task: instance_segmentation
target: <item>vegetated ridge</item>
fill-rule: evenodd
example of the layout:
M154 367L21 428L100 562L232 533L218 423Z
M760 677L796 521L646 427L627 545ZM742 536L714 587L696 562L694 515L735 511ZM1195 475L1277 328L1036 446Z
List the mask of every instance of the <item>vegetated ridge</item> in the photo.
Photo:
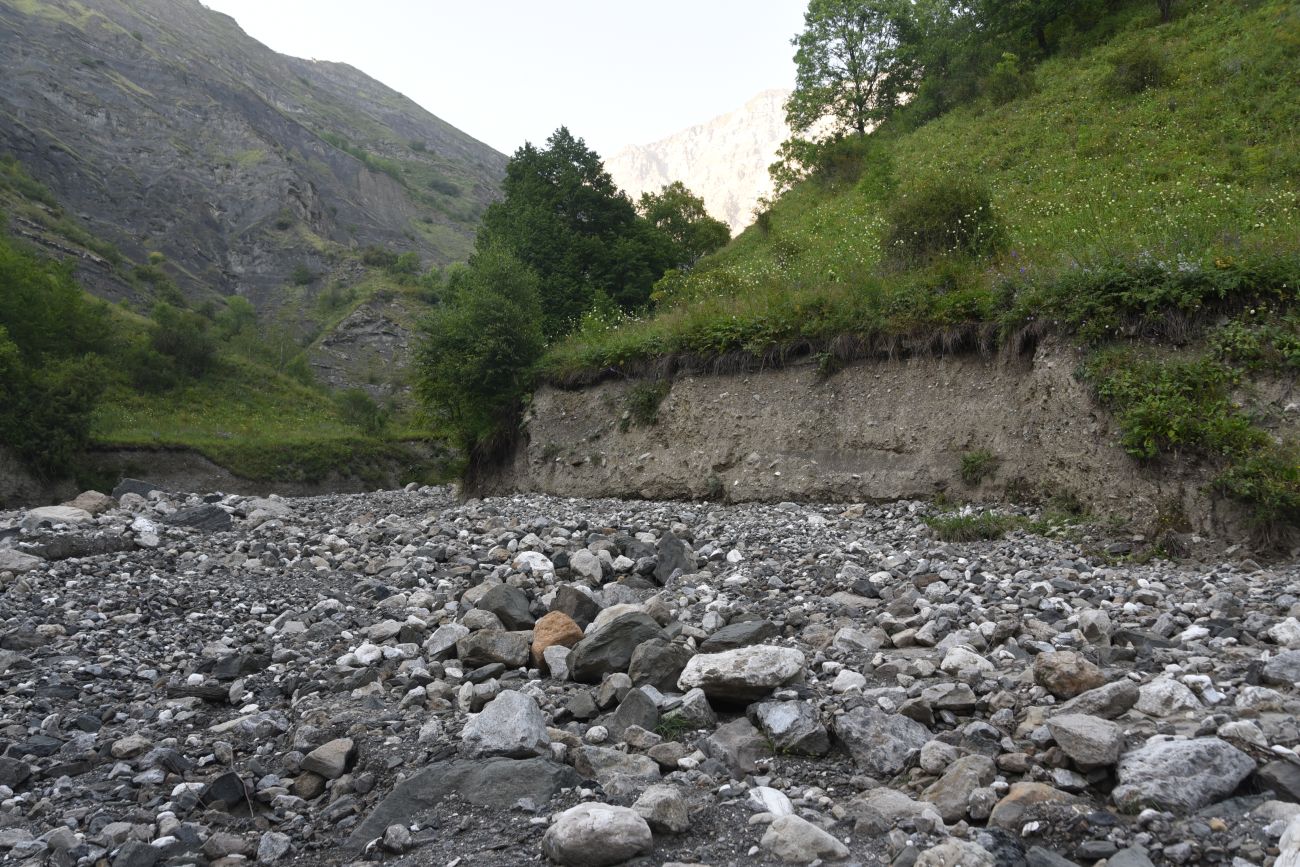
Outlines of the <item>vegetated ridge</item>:
M1120 444L1141 462L1191 455L1220 467L1219 492L1248 503L1263 527L1300 520L1300 461L1295 443L1276 435L1245 401L1252 375L1293 376L1300 365L1296 295L1300 282L1299 93L1289 72L1300 57L1300 12L1290 3L1174 4L1172 21L1163 22L1155 4L1135 1L1063 33L1051 54L1035 66L1007 53L952 109L932 110L923 77L916 102L895 112L875 133L827 142L790 177L796 182L747 232L687 275L672 275L656 287L653 315L588 318L579 332L550 351L542 366L545 380L570 387L609 377L752 369L812 355L827 376L857 358L1026 348L1055 330L1089 349L1083 375L1121 427Z

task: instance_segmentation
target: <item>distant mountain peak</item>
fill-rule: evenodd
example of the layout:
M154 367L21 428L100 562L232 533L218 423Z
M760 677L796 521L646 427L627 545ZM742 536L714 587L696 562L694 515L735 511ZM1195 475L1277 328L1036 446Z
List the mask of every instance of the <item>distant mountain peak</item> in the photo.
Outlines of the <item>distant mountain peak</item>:
M771 88L757 94L739 108L651 143L625 147L606 160L605 166L617 184L635 198L678 179L704 200L711 215L728 223L734 235L750 224L758 199L771 195L772 185L766 169L775 159L779 145L791 135L785 121L784 104L791 91Z

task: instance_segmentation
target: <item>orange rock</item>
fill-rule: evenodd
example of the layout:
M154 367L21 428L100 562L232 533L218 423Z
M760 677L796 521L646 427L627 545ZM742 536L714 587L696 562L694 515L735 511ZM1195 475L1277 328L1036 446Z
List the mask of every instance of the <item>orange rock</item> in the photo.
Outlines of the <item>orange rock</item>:
M537 667L544 668L543 652L549 647L558 645L571 648L583 638L583 629L568 615L559 611L552 611L545 615L534 624L533 631L533 640L531 648L533 664Z

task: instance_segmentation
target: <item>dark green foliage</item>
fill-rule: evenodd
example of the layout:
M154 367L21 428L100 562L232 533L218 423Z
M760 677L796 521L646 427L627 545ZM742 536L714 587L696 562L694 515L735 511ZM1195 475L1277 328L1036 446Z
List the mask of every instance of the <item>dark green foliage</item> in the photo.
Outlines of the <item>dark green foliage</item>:
M638 208L641 215L647 222L665 236L671 247L668 257L672 267L688 271L700 258L721 248L730 238L730 230L727 224L710 216L706 211L703 199L691 193L681 181L664 186L658 193L642 193Z
M1006 247L1007 232L994 211L987 187L976 179L960 175L940 175L925 179L899 195L888 210L886 233L883 240L887 257L897 264L910 265L925 263L942 256L961 255L976 257L997 253Z
M1022 70L1019 58L1014 54L1008 52L1003 54L1002 58L994 67L985 82L984 89L990 100L996 105L1006 104L1031 91L1033 85L1032 74Z
M408 144L409 148L414 152L419 153L423 153L427 151L427 146L425 142L421 140L411 140Z
M961 459L960 475L964 483L969 486L976 486L985 478L993 474L1001 462L991 451L981 449L964 454Z
M340 417L344 422L357 428L368 436L377 437L383 434L389 422L390 413L363 389L353 388L340 392L336 399Z
M1249 371L1300 372L1300 310L1282 314L1273 310L1257 308L1215 330L1211 338L1212 351L1220 360Z
M668 252L660 234L638 216L630 200L614 186L598 155L562 126L548 140L545 150L526 143L511 158L503 186L505 199L488 207L476 242L478 251L500 245L537 275L546 335L557 336L568 332L601 291L626 311L640 308L648 302L653 284L669 268Z
M305 264L298 264L292 271L290 279L293 284L299 286L306 286L312 284L316 280L318 275Z
M226 298L226 308L218 312L214 318L214 323L221 339L228 340L239 335L248 333L256 326L257 316L254 308L250 301L242 296L233 295Z
M150 332L150 347L162 356L169 359L179 373L195 378L200 377L210 369L216 358L217 344L207 319L196 313L176 308L164 302L156 305L151 314L153 322Z
M657 423L659 407L671 390L671 382L663 380L638 383L630 388L625 396L626 416L623 422L623 430L626 431L633 424L640 426L651 426Z
M1214 482L1217 490L1250 506L1254 523L1267 534L1283 526L1300 526L1300 448L1294 442L1263 450L1229 466Z
M460 197L463 193L462 189L456 183L444 178L433 178L428 183L429 188L434 191L453 198Z
M417 353L417 391L428 406L442 418L466 452L510 431L531 385L532 369L544 347L537 275L502 247L487 247L476 252L467 267L451 271L442 304L422 324L424 340Z
M1121 95L1132 95L1163 85L1167 78L1165 59L1159 49L1148 43L1141 43L1122 53L1114 59L1112 71L1107 80L1108 89L1112 92Z

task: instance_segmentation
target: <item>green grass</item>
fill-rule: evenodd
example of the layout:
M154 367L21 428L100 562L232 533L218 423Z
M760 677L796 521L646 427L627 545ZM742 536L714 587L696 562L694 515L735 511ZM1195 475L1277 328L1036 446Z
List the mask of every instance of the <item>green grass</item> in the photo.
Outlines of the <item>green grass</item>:
M964 454L961 459L960 474L963 482L969 486L976 486L985 478L993 474L1000 464L1000 459L989 450L976 450Z
M858 180L808 180L782 197L761 221L687 277L673 276L659 284L655 315L611 320L590 317L575 336L551 349L541 371L551 381L576 384L615 371L633 371L664 355L717 359L738 353L768 361L789 352L922 351L1010 341L1023 326L1052 327L1096 339L1171 305L1190 313L1257 291L1295 299L1300 241L1300 95L1292 73L1300 58L1300 14L1290 2L1190 4L1174 23L1156 27L1153 3L1133 4L1121 13L1116 39L1079 57L1055 57L1036 69L1037 91L1000 106L970 104L907 134L880 132L863 149ZM987 260L956 259L906 271L889 265L882 254L889 207L904 193L957 168L987 184L994 212L1007 231L1007 251ZM1165 84L1120 96L1107 82L1124 54L1149 43L1157 46L1167 68Z
M925 522L939 539L946 542L956 542L961 543L1002 539L1008 532L1026 527L1028 523L1023 517L987 512L965 515L958 513L943 514L926 518Z

